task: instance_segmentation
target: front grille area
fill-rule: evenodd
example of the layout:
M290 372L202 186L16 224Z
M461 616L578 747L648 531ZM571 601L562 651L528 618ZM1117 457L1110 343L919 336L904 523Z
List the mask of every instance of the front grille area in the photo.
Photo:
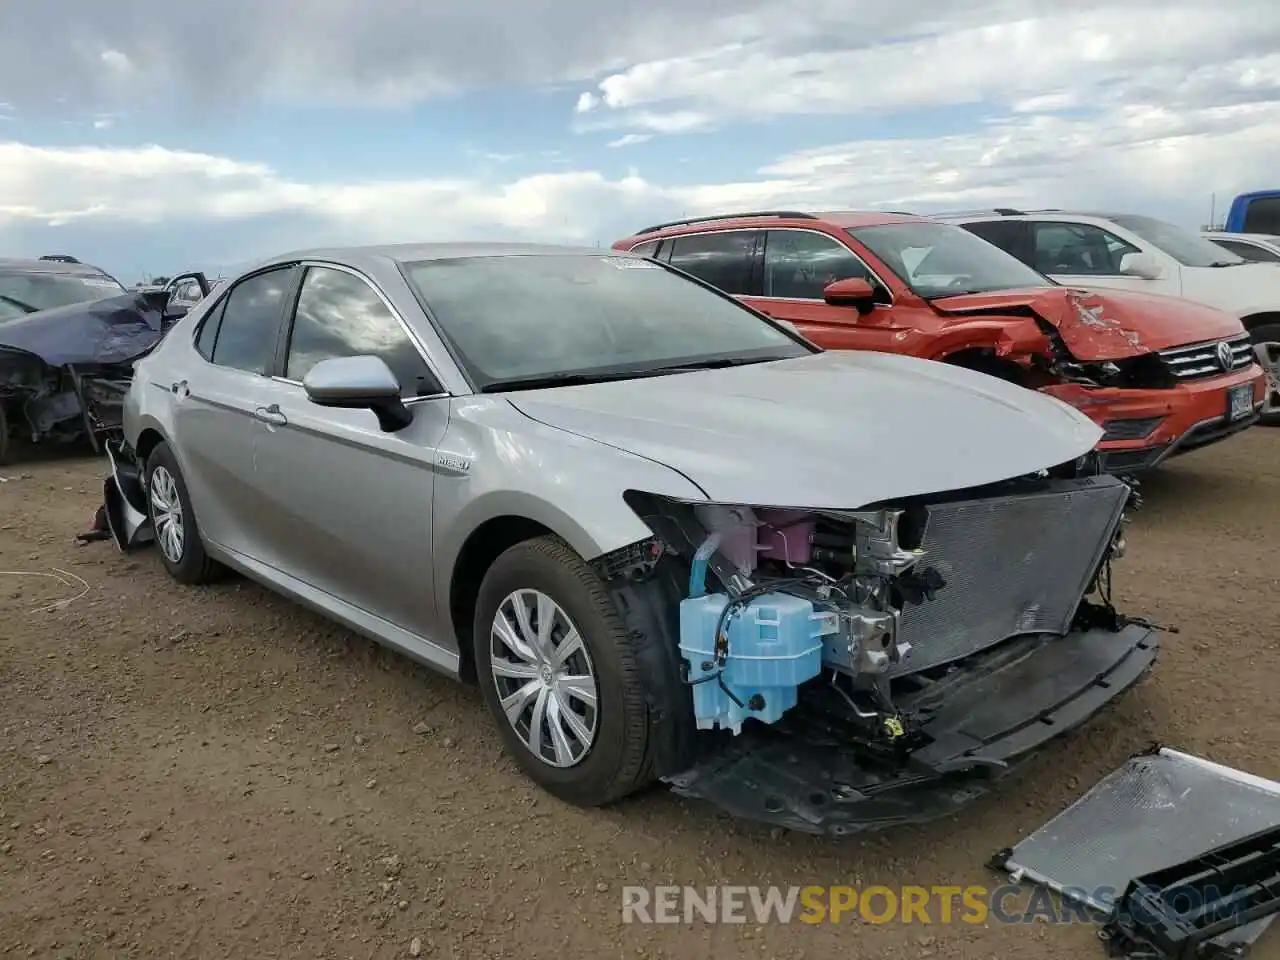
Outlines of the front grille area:
M1220 375L1228 371L1242 369L1254 362L1254 351L1249 337L1245 335L1237 338L1168 349L1157 354L1168 371L1176 380L1191 380ZM1230 364L1224 366L1219 357L1219 344L1227 344L1230 354Z
M921 565L935 567L947 583L932 600L903 608L898 637L913 645L909 659L893 668L895 674L914 672L962 658L1016 635L1031 633L1065 634L1123 513L1130 488L1112 476L1052 481L1034 492L930 505L922 547L928 552Z

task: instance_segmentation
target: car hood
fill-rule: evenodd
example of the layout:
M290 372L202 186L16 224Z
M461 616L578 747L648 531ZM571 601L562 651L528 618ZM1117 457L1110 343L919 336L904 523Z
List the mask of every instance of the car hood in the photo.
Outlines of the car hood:
M1100 291L1071 287L1045 287L958 296L933 301L933 306L945 314L966 316L1007 313L1012 310L1030 311L1056 327L1069 351L1080 361L1116 360L1174 347L1243 335L1245 331L1236 316L1210 306L1180 298L1127 291Z
M849 510L888 499L980 486L1069 462L1089 452L1101 437L1101 430L1083 414L1053 398L991 377L937 362L874 352L829 352L789 360L631 380L505 394L510 403L533 420L660 462L684 474L715 502Z
M38 357L47 365L57 367L69 364L117 364L135 358L155 345L164 334L163 298L135 292L95 301L84 302L40 311L0 322L0 347L27 352Z

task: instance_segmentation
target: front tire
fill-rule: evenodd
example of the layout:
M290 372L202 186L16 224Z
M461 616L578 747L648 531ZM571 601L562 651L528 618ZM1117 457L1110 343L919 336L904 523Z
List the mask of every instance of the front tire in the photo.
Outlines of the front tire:
M1258 361L1266 373L1265 391L1261 417L1258 423L1268 426L1280 426L1280 323L1260 325L1251 331L1251 336Z
M152 530L165 570L178 582L190 585L198 585L212 582L220 577L223 567L208 556L204 548L192 509L188 491L177 461L167 443L162 442L152 450L145 463L145 487Z
M521 542L504 552L488 570L480 587L474 622L474 654L483 698L494 718L507 751L531 779L558 798L579 806L599 806L619 800L654 780L652 753L655 739L634 644L597 574L572 550L555 536Z

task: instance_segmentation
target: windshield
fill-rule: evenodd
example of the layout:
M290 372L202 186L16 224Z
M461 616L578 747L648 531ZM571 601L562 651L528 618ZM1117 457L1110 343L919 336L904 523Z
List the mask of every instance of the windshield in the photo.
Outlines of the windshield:
M1130 231L1184 265L1191 267L1212 267L1246 263L1244 259L1204 238L1177 226L1150 217L1125 215L1111 218L1114 223Z
M1053 282L1008 253L959 226L932 222L904 222L852 229L848 232L881 260L918 295L926 299L1020 288L1054 286Z
M86 275L37 272L7 272L0 272L0 316L7 317L21 315L47 309L108 298L126 293L125 289L114 280L104 275Z
M437 325L479 389L498 388L506 381L571 380L577 377L618 378L656 372L675 365L709 366L797 357L815 352L735 302L647 259L604 255L503 256L449 259L404 264L405 274L433 315Z

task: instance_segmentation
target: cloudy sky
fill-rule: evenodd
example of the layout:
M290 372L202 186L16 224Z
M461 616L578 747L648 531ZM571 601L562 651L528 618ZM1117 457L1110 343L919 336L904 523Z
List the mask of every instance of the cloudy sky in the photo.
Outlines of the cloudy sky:
M652 220L735 208L869 206L928 211L997 205L1102 206L1154 214L1194 228L1209 218L1211 196L1280 185L1280 10L1272 0L1075 0L913 0L697 0L615 4L581 0L469 0L459 3L412 0L206 0L187 4L146 0L47 0L6 3L0 13L0 254L73 253L133 280L145 273L232 266L295 247L334 242L507 238L609 243Z

